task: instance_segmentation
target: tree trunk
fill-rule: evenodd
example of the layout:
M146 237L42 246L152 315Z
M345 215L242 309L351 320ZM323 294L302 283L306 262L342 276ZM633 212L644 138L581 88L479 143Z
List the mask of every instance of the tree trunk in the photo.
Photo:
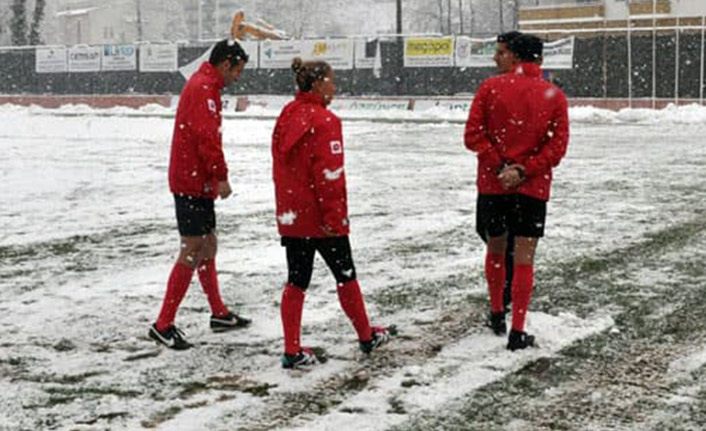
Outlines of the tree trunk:
M27 45L27 34L26 11L26 0L14 0L11 7L13 15L11 19L10 26L12 37L12 44L16 46L22 46Z
M512 3L512 20L513 18L512 26L511 30L518 30L519 28L519 0L513 0Z
M463 4L463 0L459 0L459 33L462 34L464 33Z
M499 33L503 33L504 31L504 15L503 4L504 0L498 0L499 4Z
M448 34L452 34L452 26L451 17L452 9L451 4L452 6L451 0L447 0L447 30Z
M41 45L42 41L40 33L40 27L44 17L44 12L45 8L46 0L36 0L32 23L29 35L29 45Z
M443 0L438 0L439 12L439 32L442 34L444 34L443 22Z

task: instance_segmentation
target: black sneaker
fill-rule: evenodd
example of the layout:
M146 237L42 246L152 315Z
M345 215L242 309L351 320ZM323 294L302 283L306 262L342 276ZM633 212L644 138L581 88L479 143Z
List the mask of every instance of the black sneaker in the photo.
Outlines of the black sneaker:
M245 328L251 324L251 320L237 315L231 312L230 312L225 316L221 317L217 317L212 315L210 319L210 327L213 332L223 332L232 330L240 328Z
M194 346L183 338L185 334L174 326L173 325L162 331L157 330L156 324L153 324L149 331L149 336L158 343L175 350L186 350Z
M528 347L535 347L535 337L524 332L517 331L513 329L510 332L508 339L507 349L514 351L520 349L524 349Z
M507 333L507 329L505 316L505 312L490 312L486 325L487 327L491 328L495 335L504 335Z
M359 341L359 348L363 353L368 354L379 347L388 342L393 336L397 335L397 330L394 325L389 327L384 327L378 326L372 327L372 339L368 341Z
M287 354L283 354L281 359L282 367L285 369L298 369L307 368L317 363L313 350L308 348L302 348L297 354L293 355Z

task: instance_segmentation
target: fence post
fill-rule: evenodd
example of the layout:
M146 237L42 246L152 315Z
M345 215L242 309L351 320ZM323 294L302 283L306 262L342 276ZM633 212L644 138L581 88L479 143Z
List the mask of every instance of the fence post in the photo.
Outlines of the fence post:
M629 107L631 108L633 107L632 79L632 41L631 20L631 16L628 8L627 33L627 40L628 62L628 91Z
M675 42L675 84L674 97L675 105L679 105L679 79L680 65L679 61L680 47L680 19L678 15L676 18L676 27L675 31L676 35Z
M608 41L607 32L607 19L604 15L603 30L602 59L602 84L603 98L607 100L607 77L608 73L607 54L607 39Z
M656 15L657 7L656 9L657 0L653 0L652 13L652 23L653 27L652 36L652 96L652 102L651 104L653 110L656 106L656 48Z
M704 38L706 31L706 15L701 17L701 75L699 81L699 105L703 106L704 102Z

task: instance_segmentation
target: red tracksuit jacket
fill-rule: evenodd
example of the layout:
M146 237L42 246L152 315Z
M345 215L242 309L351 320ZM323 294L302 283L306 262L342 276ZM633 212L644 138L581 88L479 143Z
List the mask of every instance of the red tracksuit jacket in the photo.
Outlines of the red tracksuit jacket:
M566 152L569 138L568 108L565 95L558 87L542 79L540 67L532 63L521 63L514 72L490 78L483 82L474 98L465 130L465 146L478 154L478 171L477 186L480 194L500 194L519 193L545 201L549 200L553 166L557 166ZM525 168L526 180L514 190L503 190L497 177L498 169L505 164L521 163Z
M200 68L186 83L181 94L177 110L171 150L169 169L169 182L172 193L215 199L217 195L217 182L227 180L228 172L222 149L221 119L221 91L224 86L223 78L210 62L204 62Z
M341 123L337 116L326 109L323 99L309 92L298 92L294 100L284 107L275 125L272 140L273 176L275 186L277 223L280 235L295 237L326 237L324 226L338 236L348 235L349 231L343 145Z

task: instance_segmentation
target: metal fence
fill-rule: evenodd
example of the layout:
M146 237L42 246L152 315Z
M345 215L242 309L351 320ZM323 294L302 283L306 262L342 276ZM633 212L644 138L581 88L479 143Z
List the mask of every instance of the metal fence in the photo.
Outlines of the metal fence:
M622 98L695 99L703 101L704 89L704 26L654 30L650 29L546 31L541 35L551 37L564 37L571 34L577 35L573 69L552 71L555 80L565 91L569 97ZM54 94L58 95L113 94L178 94L185 81L179 73L144 73L137 71L81 73L35 73L35 49L0 49L0 94ZM399 39L391 39L380 43L382 65L381 74L377 78L371 69L337 70L339 93L350 95L409 96L437 96L473 93L482 80L495 73L494 68L460 68L456 67L416 68L403 68L403 42ZM290 70L247 69L239 82L226 91L235 94L292 94L293 80ZM206 45L187 45L178 47L178 66L187 65L205 51Z

